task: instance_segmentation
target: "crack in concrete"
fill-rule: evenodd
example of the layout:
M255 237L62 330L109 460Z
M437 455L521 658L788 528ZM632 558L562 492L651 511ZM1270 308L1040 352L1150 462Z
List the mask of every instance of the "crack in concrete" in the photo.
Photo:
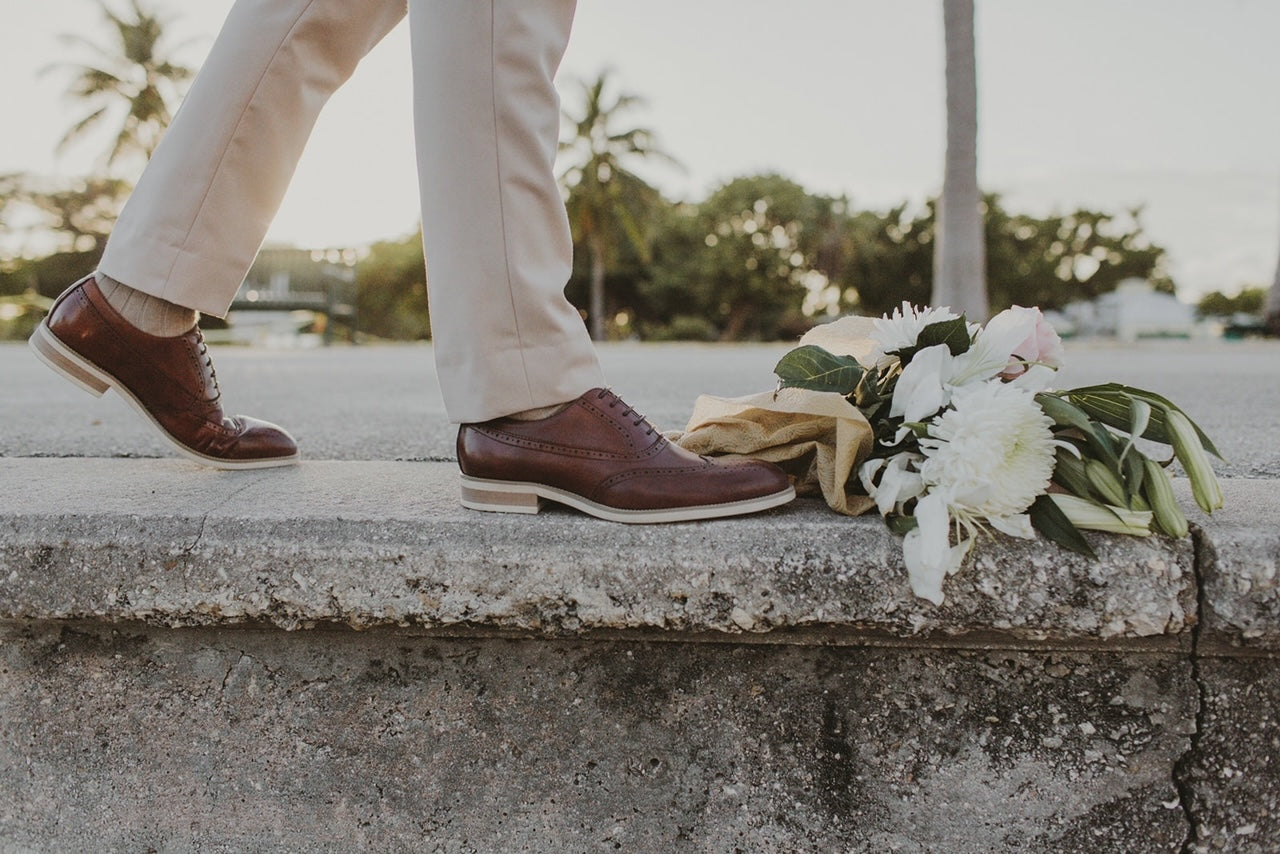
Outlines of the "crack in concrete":
M182 547L182 553L184 557L188 557L192 555L199 544L204 534L205 527L210 515L206 514L201 517L199 522L198 529L192 542Z
M239 662L240 658L231 663L228 667L220 686L220 694L225 696L225 692L232 673ZM244 654L241 650L240 655L243 659Z
M1192 563L1196 592L1197 618L1191 630L1191 646L1189 658L1192 679L1196 690L1196 705L1193 730L1190 735L1187 749L1175 762L1172 769L1173 784L1178 793L1180 805L1188 825L1187 835L1179 849L1182 854L1195 854L1200 836L1201 822L1196 811L1196 794L1192 779L1192 766L1199 760L1201 739L1206 727L1205 715L1208 702L1208 690L1201 673L1201 661L1200 644L1207 606L1202 562L1205 557L1204 531L1193 525L1191 533L1194 557Z
M256 478L246 474L247 482L232 490L210 508L201 516L197 532L192 542L181 549L184 556L191 556L203 538L207 522L214 513L232 503L237 497L260 481L261 477Z

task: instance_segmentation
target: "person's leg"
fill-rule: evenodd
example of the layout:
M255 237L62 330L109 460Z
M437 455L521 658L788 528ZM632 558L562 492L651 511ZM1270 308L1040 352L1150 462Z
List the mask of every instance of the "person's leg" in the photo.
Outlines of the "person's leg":
M56 372L98 396L113 387L183 455L220 468L253 468L289 464L299 459L294 439L275 425L224 413L218 385L193 310L223 315L250 266L281 199L320 108L368 50L404 15L404 0L238 0L201 71L117 223L97 273L73 285L59 299L30 340L35 353Z
M581 316L563 295L572 267L572 243L565 209L553 172L560 127L559 99L552 80L568 41L575 0L411 0L416 130L433 337L440 382L448 414L455 423L473 422L570 401L604 380Z
M457 445L464 507L505 512L536 512L542 499L551 499L599 517L624 522L661 522L734 515L778 506L795 496L785 474L770 464L753 461L725 464L699 457L674 446L620 398L602 387L602 374L582 319L563 294L572 266L572 244L566 213L553 173L561 117L553 77L567 43L574 10L574 0L411 0L417 142L433 334L441 386L450 418L461 424Z
M117 222L99 266L101 272L135 290L206 313L223 316L253 261L282 198L322 105L352 72L361 58L404 16L404 0L237 0L206 61Z

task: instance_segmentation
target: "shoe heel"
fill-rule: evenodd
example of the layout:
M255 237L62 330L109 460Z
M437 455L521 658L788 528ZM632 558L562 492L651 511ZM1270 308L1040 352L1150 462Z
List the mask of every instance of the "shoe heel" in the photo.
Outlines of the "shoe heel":
M536 494L527 490L525 485L482 480L463 476L461 487L461 503L466 508L480 511L531 514L539 513L543 500Z
M88 364L77 357L56 338L42 321L28 341L30 347L38 358L50 368L81 388L99 398L110 388L110 384L89 368Z

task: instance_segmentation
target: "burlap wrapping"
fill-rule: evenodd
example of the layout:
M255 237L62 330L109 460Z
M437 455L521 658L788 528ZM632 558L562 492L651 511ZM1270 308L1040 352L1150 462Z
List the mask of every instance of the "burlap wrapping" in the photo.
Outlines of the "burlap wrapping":
M831 508L848 516L864 513L876 506L867 496L860 494L856 471L872 450L874 439L872 429L862 414L839 394L791 388L730 399L705 396L698 397L686 431L669 435L681 446L698 454L761 459L776 463L794 478L799 494L821 494ZM801 339L801 344L816 344L834 353L854 356L865 363L871 350L869 318L847 318L816 328Z

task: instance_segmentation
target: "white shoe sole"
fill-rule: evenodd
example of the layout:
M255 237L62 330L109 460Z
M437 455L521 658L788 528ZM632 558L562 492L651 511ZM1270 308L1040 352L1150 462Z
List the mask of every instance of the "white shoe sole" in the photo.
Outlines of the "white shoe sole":
M295 452L292 456L253 460L225 460L203 454L184 445L169 433L119 380L91 363L62 343L42 320L29 340L29 346L40 360L57 373L94 396L101 397L108 389L112 389L147 421L180 454L205 466L227 470L259 469L297 464L301 456Z
M627 524L654 524L709 519L748 514L784 505L796 497L792 485L777 493L730 503L647 510L625 510L598 504L573 493L540 484L483 479L461 475L462 505L469 509L490 512L534 514L539 512L544 501L548 500L563 504L598 518Z

